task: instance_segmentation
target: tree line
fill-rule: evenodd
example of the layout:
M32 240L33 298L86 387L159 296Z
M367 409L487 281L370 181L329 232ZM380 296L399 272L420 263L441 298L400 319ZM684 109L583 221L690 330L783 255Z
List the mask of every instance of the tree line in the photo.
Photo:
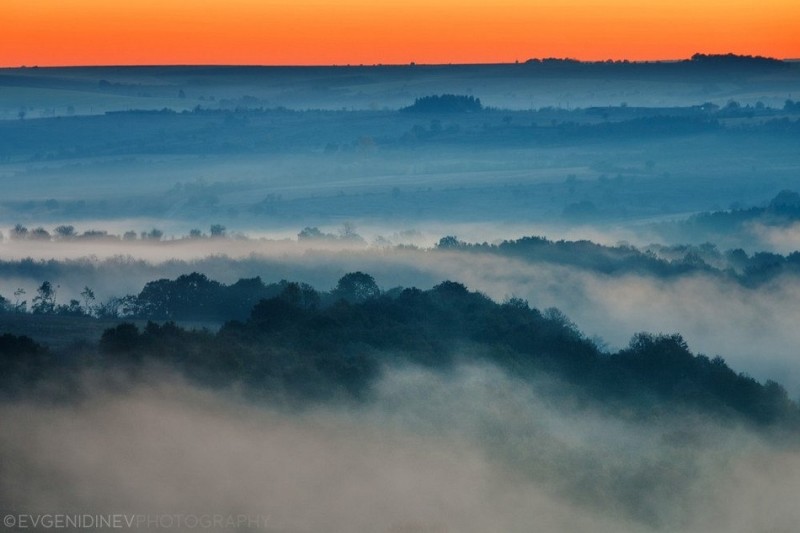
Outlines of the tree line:
M41 226L30 229L23 225L18 223L11 230L9 234L10 239L20 241L26 240L55 242L62 241L72 242L77 241L95 241L100 240L129 242L139 240L153 242L161 241L164 236L164 232L157 228L138 233L132 229L121 234L112 234L105 230L89 229L79 233L73 225L58 225L51 232ZM197 228L192 228L182 239L223 238L227 236L225 226L217 224L211 225L207 234Z
M94 291L86 285L80 293L80 299L71 299L66 303L58 303L59 286L45 280L36 290L29 302L25 289L16 289L12 300L0 295L0 312L29 313L43 315L78 316L104 318L129 318L152 320L204 321L221 322L232 319L244 319L260 300L271 298L283 293L290 287L297 289L301 297L325 306L336 300L356 301L379 294L380 290L372 277L359 272L349 273L340 279L336 286L330 292L319 292L306 283L291 283L285 280L274 283L264 283L260 277L243 278L229 285L210 279L204 274L195 272L179 276L173 280L164 278L148 282L138 294L131 294L119 297L113 296L104 302L98 302Z
M635 274L666 278L695 274L704 274L733 280L746 286L756 286L783 274L800 275L800 251L785 255L768 252L758 252L749 254L740 248L721 251L713 244L709 242L698 245L650 245L641 249L628 244L602 245L587 240L571 241L561 240L553 241L541 236L533 236L503 241L498 244L465 242L452 235L440 238L435 250L442 252L454 251L470 253L485 253L502 255L533 262L545 262L569 266L609 275Z
M800 251L784 255L767 252L748 253L741 249L721 251L713 244L687 245L651 245L642 249L626 244L604 245L585 240L578 241L552 240L539 236L524 237L495 244L466 242L451 235L440 238L434 249L423 253L477 253L496 254L532 262L544 262L573 267L608 275L634 274L666 278L697 274L721 277L748 286L757 286L784 274L800 275ZM0 313L15 313L53 314L65 316L89 316L101 318L128 318L187 321L199 320L220 322L234 318L243 318L260 299L274 297L286 287L287 281L266 284L258 277L241 279L229 285L212 280L203 274L195 272L174 278L149 281L138 294L114 295L102 301L98 301L92 288L85 286L79 291L73 288L69 293L79 295L66 301L58 301L60 286L45 279L31 295L23 288L18 288L10 296L0 295ZM752 212L794 213L797 193L780 193L769 207L707 215L712 220L743 217L750 221ZM349 224L339 235L322 232L316 227L307 227L298 234L298 241L366 243ZM27 259L19 262L0 262L0 268L7 275L30 275L52 273L48 263ZM318 293L323 302L347 294L338 288L330 292ZM415 249L400 244L397 249ZM693 225L704 218L692 218Z
M65 379L86 367L135 369L152 361L167 365L212 388L239 383L249 394L305 401L339 399L368 400L372 385L388 365L415 364L443 372L464 360L489 362L530 383L549 377L563 384L563 390L554 393L554 401L576 402L638 419L694 411L763 428L800 429L800 410L776 381L763 383L731 369L722 358L693 354L679 334L638 333L624 349L610 353L602 350L557 309L538 310L517 297L499 303L454 281L446 281L428 290L401 287L382 292L370 274L354 271L342 277L333 290L324 294L305 284L285 281L267 285L251 279L251 284L270 288L271 294L257 299L244 318L228 320L218 332L185 329L172 321L150 321L143 328L127 321L106 330L96 345L86 345L57 354L25 337L6 335L0 337L0 382L5 393L18 394L47 376ZM176 305L202 307L209 303L207 289L224 287L196 274L181 279L180 286L192 287ZM244 301L231 311L234 315L246 306ZM150 290L168 287L157 281Z

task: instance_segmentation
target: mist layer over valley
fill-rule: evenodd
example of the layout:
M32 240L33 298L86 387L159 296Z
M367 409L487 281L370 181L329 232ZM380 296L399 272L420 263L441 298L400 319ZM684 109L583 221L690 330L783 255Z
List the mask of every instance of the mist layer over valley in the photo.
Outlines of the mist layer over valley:
M31 512L135 510L141 512L249 513L268 516L269 531L529 531L532 525L556 531L789 531L799 517L791 495L800 478L800 457L796 450L771 443L750 429L721 424L702 416L664 417L656 421L629 421L557 402L541 391L554 384L530 386L491 367L466 365L447 375L413 368L392 370L379 382L369 405L316 407L299 412L260 407L229 393L213 393L186 384L156 368L156 376L131 382L85 382L88 392L79 402L59 405L22 402L2 406L3 419L14 424L15 432L3 434L0 444L6 467L1 487L4 506Z
M15 108L0 124L0 175L5 186L0 221L8 227L71 224L82 231L96 229L116 232L162 230L165 239L216 223L241 232L293 235L304 226L336 227L349 220L370 235L418 227L452 235L452 225L481 225L483 232L458 234L469 241L531 235L530 229L509 235L504 226L543 226L559 230L550 238L576 227L589 226L637 236L645 245L655 239L648 222L685 217L691 213L765 204L781 190L797 188L799 106L793 99L800 73L796 63L721 56L699 56L681 63L595 64L555 61L503 66L282 69L199 69L183 68L75 69L5 69L0 72L0 101ZM73 101L77 93L89 100L108 103L87 109ZM680 243L692 238L689 231L657 237ZM525 92L524 104L512 104L513 95Z
M800 486L800 304L800 71L796 62L749 57L699 55L673 63L582 63L565 60L536 60L516 65L283 68L170 67L0 70L0 472L0 509L16 517L58 513L206 514L263 517L259 530L288 532L681 531L792 531L800 517L793 498Z

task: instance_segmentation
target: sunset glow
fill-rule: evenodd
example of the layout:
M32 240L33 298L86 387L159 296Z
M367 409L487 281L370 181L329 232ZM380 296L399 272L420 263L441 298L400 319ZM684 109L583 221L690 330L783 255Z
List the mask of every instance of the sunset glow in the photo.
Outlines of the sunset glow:
M332 64L457 63L509 62L536 57L571 57L587 60L620 59L673 59L690 57L694 52L754 54L785 58L800 58L800 4L794 0L735 1L672 1L592 0L544 1L501 0L497 2L396 0L382 2L301 0L139 0L135 2L113 2L106 0L4 0L0 9L0 60L3 66L36 65L163 64Z

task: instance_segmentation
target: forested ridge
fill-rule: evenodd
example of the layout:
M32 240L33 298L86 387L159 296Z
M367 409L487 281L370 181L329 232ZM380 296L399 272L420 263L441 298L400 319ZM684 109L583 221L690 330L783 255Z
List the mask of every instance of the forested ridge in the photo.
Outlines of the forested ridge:
M500 304L456 282L445 281L429 290L396 288L383 293L369 274L356 272L345 275L332 291L322 293L305 284L286 282L271 285L273 294L256 302L244 320L229 320L218 332L185 329L172 322L149 322L141 328L127 321L105 331L97 345L89 343L54 352L26 337L6 334L0 337L3 391L15 396L50 380L68 381L86 369L122 368L135 371L153 363L165 365L204 385L215 387L241 386L253 396L289 398L293 401L320 401L338 398L356 402L369 398L371 385L386 367L412 364L443 371L457 363L476 362L494 365L531 384L549 380L564 384L564 391L552 390L553 399L612 411L616 414L637 419L698 410L722 419L756 425L797 429L800 411L781 386L771 380L763 384L728 367L722 358L693 354L679 334L637 333L626 348L611 354L601 349L556 308L541 311L514 297ZM185 302L181 305L203 306L202 295Z
M165 247L190 243L257 243L269 246L341 245L361 253L369 250L426 255L436 258L449 253L490 255L535 264L551 264L609 276L637 275L657 279L677 279L700 275L732 282L747 288L756 288L779 278L800 276L800 252L794 251L785 255L766 251L748 252L741 248L722 249L713 243L634 246L628 243L602 244L587 240L554 240L534 235L494 242L467 242L453 235L443 236L433 248L420 248L414 245L394 244L379 239L371 245L355 231L349 230L341 235L326 233L315 227L306 227L299 232L296 241L279 241L226 235L224 226L212 224L209 236L194 229L187 235L173 241L161 241L159 229L143 232L141 242ZM24 259L0 261L0 276L33 279L38 286L35 292L21 287L12 293L0 294L0 314L32 312L36 314L163 320L185 320L222 322L233 319L244 319L259 300L280 295L288 282L266 283L258 276L244 278L227 285L196 271L172 279L162 278L147 282L137 294L112 293L101 300L96 298L92 285L67 287L75 298L58 298L58 287L63 277L92 279L98 263L90 258L63 261ZM788 227L800 218L800 194L786 190L781 192L766 206L698 214L685 221L664 223L665 228L689 227L706 228L739 226L754 221ZM60 245L78 241L131 242L124 237L93 229L79 236L72 226L58 226L54 231L53 243ZM104 261L100 266L118 270L133 269L157 271L143 261L127 256L115 256ZM18 224L11 234L12 240L51 241L50 233L42 227L31 230ZM178 271L202 270L196 263L175 259L171 262ZM320 292L320 298L335 299L335 295Z

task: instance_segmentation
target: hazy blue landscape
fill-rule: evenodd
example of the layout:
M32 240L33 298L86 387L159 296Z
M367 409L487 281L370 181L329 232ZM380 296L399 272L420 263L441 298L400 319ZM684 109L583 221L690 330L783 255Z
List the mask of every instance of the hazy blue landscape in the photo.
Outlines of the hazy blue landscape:
M800 63L759 57L698 55L684 61L641 63L549 59L496 65L277 67L0 68L0 421L0 487L0 508L22 512L222 512L268 516L269 532L678 531L793 531L800 517L794 498L800 477Z

